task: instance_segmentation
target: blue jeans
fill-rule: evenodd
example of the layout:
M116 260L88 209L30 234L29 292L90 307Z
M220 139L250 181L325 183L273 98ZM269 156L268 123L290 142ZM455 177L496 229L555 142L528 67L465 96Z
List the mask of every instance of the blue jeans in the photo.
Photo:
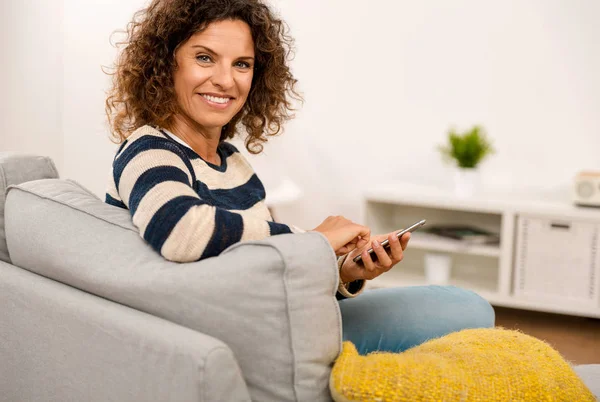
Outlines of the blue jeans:
M358 297L339 301L342 316L343 332L343 340L353 342L361 355L376 351L400 352L434 338L467 328L480 328L493 327L495 320L494 310L487 301L471 291L449 286L425 286L417 287L394 288L367 290Z

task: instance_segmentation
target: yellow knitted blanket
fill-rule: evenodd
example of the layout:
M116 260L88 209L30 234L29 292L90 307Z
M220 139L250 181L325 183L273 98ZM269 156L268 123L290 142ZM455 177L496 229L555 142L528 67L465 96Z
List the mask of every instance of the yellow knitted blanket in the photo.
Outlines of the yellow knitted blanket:
M344 342L342 352L336 361L330 379L330 389L335 402L375 401L479 401L483 402L506 401L547 401L584 402L597 400L558 352L542 341L517 331L496 328L492 329L468 329L435 339L401 353L387 353L377 352L361 357L352 342Z

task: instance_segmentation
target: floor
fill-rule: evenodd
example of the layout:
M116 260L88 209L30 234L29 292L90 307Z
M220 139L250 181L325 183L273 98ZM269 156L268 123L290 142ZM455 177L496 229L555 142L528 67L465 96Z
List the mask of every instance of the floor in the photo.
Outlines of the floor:
M594 319L528 311L494 307L496 314L496 325L509 329L518 329L525 333L546 341L556 349L569 361L575 364L600 364L600 319Z

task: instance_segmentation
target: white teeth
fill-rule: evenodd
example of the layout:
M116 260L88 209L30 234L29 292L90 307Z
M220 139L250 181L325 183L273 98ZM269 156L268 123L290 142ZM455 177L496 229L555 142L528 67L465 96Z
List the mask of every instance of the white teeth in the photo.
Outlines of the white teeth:
M227 103L230 99L231 98L225 98L212 96L210 95L202 94L203 97L212 102L216 103L223 104Z

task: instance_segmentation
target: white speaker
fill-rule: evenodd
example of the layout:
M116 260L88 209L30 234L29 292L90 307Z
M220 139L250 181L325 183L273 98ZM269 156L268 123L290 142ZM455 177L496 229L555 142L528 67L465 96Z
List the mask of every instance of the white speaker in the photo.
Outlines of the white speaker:
M589 171L585 172L580 172L575 176L573 190L573 200L575 204L585 206L600 207L600 172L594 172Z

